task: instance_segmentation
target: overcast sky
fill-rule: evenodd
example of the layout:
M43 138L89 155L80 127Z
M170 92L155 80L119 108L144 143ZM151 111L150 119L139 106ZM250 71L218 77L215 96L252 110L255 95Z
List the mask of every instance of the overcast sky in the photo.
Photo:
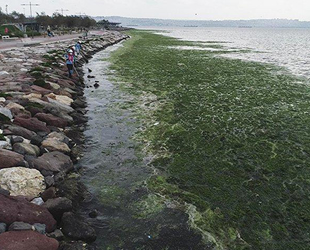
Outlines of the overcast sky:
M310 21L310 0L86 0L82 1L78 0L33 0L32 3L36 3L40 5L33 7L33 15L36 12L45 12L49 15L60 9L69 9L63 13L67 15L74 15L80 13L85 13L92 16L113 16L136 17L152 18L173 19L182 19L201 20L254 19L284 18L291 19L297 19ZM21 6L22 3L30 3L22 0L0 0L0 5L5 12L5 5L8 4L8 12L15 10L29 15L30 11L28 6Z

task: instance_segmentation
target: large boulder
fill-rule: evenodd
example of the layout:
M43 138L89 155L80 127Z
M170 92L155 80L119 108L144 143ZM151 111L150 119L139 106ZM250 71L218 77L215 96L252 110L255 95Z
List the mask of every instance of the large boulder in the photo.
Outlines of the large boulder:
M52 93L50 94L49 94L46 96L57 101L65 105L66 105L70 106L73 101L74 100L68 97L69 96L61 95L56 95Z
M0 234L0 242L1 250L57 250L59 246L59 245L58 241L52 238L50 238L37 232L31 231L9 231L11 232L6 232L2 234Z
M36 159L33 160L29 163L32 167L37 169L42 172L43 171L51 172L55 174L55 173L64 172L66 173L73 169L73 164L69 156L57 151L52 152L46 153Z
M87 242L91 242L96 240L96 233L94 229L86 222L81 218L71 212L67 212L63 214L61 225L62 223L62 230L65 235L73 239L77 240L81 240Z
M49 128L46 127L46 123L38 120L37 118L31 118L27 119L19 117L16 117L14 120L14 124L16 124L28 129L32 131L39 132L41 131L46 132L50 132Z
M0 187L4 189L9 191L12 196L23 196L38 197L45 189L45 183L43 175L39 171L35 169L30 169L22 167L15 167L11 168L0 169Z
M40 148L38 146L22 142L24 143L15 143L13 146L13 150L18 153L23 155L27 155L38 156L40 153Z
M70 149L66 143L62 142L56 138L47 138L43 141L42 142L42 147L46 148L49 151L59 151L65 153L70 153L71 150Z
M30 140L30 139L36 135L36 133L20 126L8 125L6 127L5 125L4 135L14 135L21 136L25 138Z
M4 149L0 149L0 169L7 168L15 167L16 166L20 166L25 164L24 160L24 156L15 152Z
M62 215L66 212L70 212L72 209L72 201L67 198L63 197L57 197L59 198L50 199L46 201L43 205L45 207L49 210L49 211L54 217L57 220L61 219Z
M38 119L42 121L47 123L47 125L52 126L59 127L63 128L67 126L67 121L59 117L57 117L51 114L42 113L38 113L34 116Z
M51 232L55 230L56 226L56 221L47 209L41 206L36 205L26 200L19 199L15 197L7 196L0 194L0 221L9 225L14 222L19 221L31 224L40 223L46 225L46 231Z

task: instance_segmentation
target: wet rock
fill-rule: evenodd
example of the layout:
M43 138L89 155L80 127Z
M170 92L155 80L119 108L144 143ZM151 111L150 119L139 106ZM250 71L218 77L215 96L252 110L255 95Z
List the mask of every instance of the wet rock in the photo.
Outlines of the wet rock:
M87 78L95 78L95 76L88 75Z
M0 169L7 168L9 168L17 166L24 166L25 164L24 160L24 156L15 152L10 151L5 149L0 149Z
M46 132L50 132L50 130L46 127L46 123L45 123L41 121L36 118L30 118L28 119L17 117L14 120L14 124L16 124L28 129L35 132L43 131Z
M0 223L0 234L4 233L6 231L7 225L4 223Z
M44 140L41 145L49 151L57 151L65 153L69 153L71 151L67 144L58 140L57 138L48 138Z
M56 107L61 110L65 112L70 113L74 111L74 109L70 106L66 104L60 102L60 101L52 99L53 98L47 98L50 104L51 104L55 107Z
M16 196L20 195L25 196L35 197L39 196L39 194L45 190L44 178L38 170L34 169L30 169L22 167L14 167L12 168L6 168L0 170L0 187L4 189L9 191L12 196Z
M36 133L20 126L8 125L9 126L5 126L4 135L16 135L24 137L22 138L31 139L34 135L35 137Z
M55 151L55 152L46 153L29 163L34 168L38 169L40 171L44 170L54 172L52 173L64 172L66 173L73 169L73 164L69 156L66 155L60 152Z
M94 86L96 88L98 88L100 85L97 83L95 83Z
M48 200L56 197L56 188L54 187L50 187L44 191L41 195L41 198L44 200L42 201L46 201Z
M9 231L11 232L6 232L2 234L0 234L0 242L1 250L57 250L59 246L59 244L57 240L48 237L37 232L29 231Z
M32 230L32 225L28 224L30 223L18 222L14 222L9 226L8 231L23 231Z
M18 153L23 155L27 155L38 156L40 153L40 151L39 147L31 144L25 143L15 143L13 146L13 151L14 151Z
M41 121L45 122L47 125L52 126L63 128L67 126L67 121L59 117L57 117L51 114L42 113L39 113L35 114L35 117Z
M89 213L89 217L92 218L96 218L98 216L98 212L96 209L94 210Z
M94 229L87 223L81 218L71 212L67 212L65 213L64 213L62 218L62 222L61 222L63 230L62 230L65 235L73 239L78 240L82 240L86 242L91 242L96 240L96 233Z
M49 234L48 235L48 236L57 240L60 241L64 239L64 236L61 230L57 229L55 231Z
M5 223L10 224L17 221L21 221L27 223L32 224L36 223L45 224L48 232L53 232L56 227L56 221L46 208L33 204L30 202L13 197L9 196L5 196L0 194L0 221Z
M45 202L43 206L47 208L52 215L53 215L56 220L60 220L62 216L65 212L70 212L72 209L72 201L67 198L63 197L60 197L56 198L50 199Z

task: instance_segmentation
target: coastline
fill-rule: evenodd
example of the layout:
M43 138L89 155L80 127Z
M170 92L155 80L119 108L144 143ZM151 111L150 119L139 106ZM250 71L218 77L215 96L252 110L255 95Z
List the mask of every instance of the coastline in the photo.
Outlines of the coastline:
M63 57L65 49L74 41L64 41L60 43L51 43L29 48L16 48L0 52L0 59L3 64L0 68L0 90L1 94L0 121L1 125L0 158L0 208L0 245L5 249L17 245L27 238L25 245L30 246L36 245L39 249L58 249L59 245L58 241L69 240L69 243L62 244L61 249L69 249L75 244L80 245L85 243L70 243L71 240L90 242L96 239L96 233L88 224L73 214L78 201L68 199L68 191L74 193L73 198L77 197L71 187L78 185L68 181L67 175L76 176L74 165L79 158L83 141L83 125L87 120L84 115L86 106L83 96L84 84L76 73L73 79L68 79ZM82 43L83 51L87 58L80 58L77 63L81 66L95 53L123 40L129 37L118 32L107 32L102 36L91 37ZM83 73L79 67L77 72L81 77ZM58 229L62 227L62 232Z

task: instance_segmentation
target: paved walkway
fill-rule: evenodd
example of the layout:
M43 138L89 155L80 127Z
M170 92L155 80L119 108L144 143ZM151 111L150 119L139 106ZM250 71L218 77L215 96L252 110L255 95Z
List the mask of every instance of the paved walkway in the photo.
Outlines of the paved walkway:
M43 36L31 38L25 38L14 40L11 41L7 40L6 41L0 40L0 50L5 50L17 47L29 46L43 43L56 42L58 41L71 40L83 35L80 33L78 34L65 35L50 37L43 37ZM90 34L94 34L97 32L93 32Z

